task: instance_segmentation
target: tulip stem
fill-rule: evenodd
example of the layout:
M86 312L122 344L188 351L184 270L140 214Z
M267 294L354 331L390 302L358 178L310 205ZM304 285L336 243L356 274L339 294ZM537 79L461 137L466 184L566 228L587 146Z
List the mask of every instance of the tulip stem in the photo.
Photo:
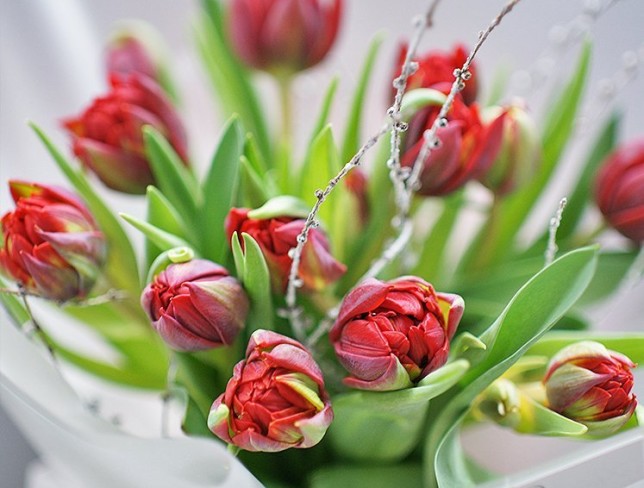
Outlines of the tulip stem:
M166 389L162 394L162 398L161 427L161 437L165 438L169 437L169 422L170 418L169 414L170 406L170 401L172 398L172 385L176 382L176 378L178 370L178 363L176 355L173 351L170 351L167 375Z
M293 126L292 121L292 76L289 74L281 74L276 76L279 94L281 113L281 130L280 139L276 164L279 169L278 175L279 179L280 187L283 191L287 192L291 179L291 173L289 148L291 147Z
M237 457L237 456L241 449L239 447L232 444L228 444L227 447L228 452L232 454L233 456Z

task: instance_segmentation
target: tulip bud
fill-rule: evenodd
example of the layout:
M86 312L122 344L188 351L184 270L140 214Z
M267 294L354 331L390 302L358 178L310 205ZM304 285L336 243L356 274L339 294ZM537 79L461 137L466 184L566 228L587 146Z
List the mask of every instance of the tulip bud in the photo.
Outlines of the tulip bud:
M246 357L234 367L233 376L229 381L224 392L213 403L208 420L208 426L217 436L228 443L249 451L277 452L290 448L307 448L316 445L323 437L333 418L329 396L325 390L322 372L309 352L297 341L277 333L260 329L252 334L246 352Z
M636 365L623 355L607 349L601 344L590 341L583 341L563 348L551 359L544 381L549 408L569 418L587 426L589 434L602 436L614 433L628 421L633 413L637 404L635 395L631 393L633 385L633 376L631 369Z
M447 115L447 125L438 129L437 134L439 141L438 147L433 148L423 164L420 176L421 187L417 193L426 196L437 196L449 194L464 186L468 181L479 177L487 171L494 161L501 147L505 114L504 113L486 123L482 121L477 103L467 106L458 95ZM412 168L425 142L424 133L431 128L440 111L441 105L431 104L416 112L411 118L403 141L401 165Z
M595 184L595 199L600 210L609 224L625 236L637 243L644 243L644 139L640 139L621 146L607 158L597 176Z
M484 110L482 116L483 120L491 122L505 113L501 146L488 171L480 177L480 181L497 195L505 195L527 184L536 174L540 160L540 146L537 127L532 118L521 105L515 103L508 108L494 107L489 107Z
M278 215L241 208L233 208L228 215L225 224L226 232L230 241L235 231L240 238L240 243L243 247L242 233L246 233L255 239L260 247L269 267L273 289L280 292L286 289L292 261L292 249L297 246L297 238L306 223L304 218L289 216L286 210ZM310 228L307 242L304 246L299 271L299 275L305 290L318 291L340 278L346 270L345 266L333 258L330 253L328 241L323 231L318 228Z
M463 44L458 44L450 51L443 51L433 50L413 59L418 65L418 69L408 78L406 90L408 91L418 88L430 88L447 83L451 84L455 81L454 70L462 67L468 56L468 51ZM470 76L465 85L464 89L460 92L465 104L470 105L475 101L478 89L477 65L473 63L469 67ZM407 55L408 45L402 44L399 50L393 78L400 76L403 64Z
M246 295L241 286L235 278L231 277L225 268L208 260L194 259L189 261L170 264L167 268L156 275L151 283L146 286L141 297L141 306L151 320L153 326L168 345L177 350L184 351L194 351L213 348L231 344L243 328L249 305Z
M417 277L403 277L386 283L372 278L357 286L343 300L338 317L329 335L339 361L352 375L343 381L350 387L371 390L395 390L412 386L433 371L444 365L448 357L450 342L462 315L464 306L462 298L456 295L436 292L430 284Z
M160 77L160 67L159 56L151 39L150 30L141 24L134 26L126 26L115 32L107 46L106 59L107 70L108 74L116 73L121 75L140 74L148 77L158 82Z
M65 301L86 296L96 281L106 256L106 246L103 233L99 231L93 218L86 206L77 196L60 188L13 180L9 184L11 194L17 208L13 211L2 216L2 231L5 243L0 251L0 270L11 279L16 281L28 291L52 300Z
M275 73L292 73L306 69L319 63L327 54L331 48L337 36L344 0L232 0L230 7L230 35L232 47L243 62L254 68Z
M65 120L63 124L72 137L74 154L80 159L81 163L94 172L105 185L115 190L127 193L140 194L145 193L147 186L155 183L150 165L145 152L142 128L146 125L152 126L166 137L183 162L187 164L187 152L185 131L174 109L157 83L150 78L134 73L126 76L113 73L110 77L111 91L103 97L96 98L90 107L78 117Z

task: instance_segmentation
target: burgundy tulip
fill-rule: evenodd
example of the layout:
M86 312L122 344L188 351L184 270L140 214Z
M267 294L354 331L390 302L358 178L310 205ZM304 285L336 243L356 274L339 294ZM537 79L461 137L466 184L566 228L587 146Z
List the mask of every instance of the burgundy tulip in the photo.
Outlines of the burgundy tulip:
M343 0L232 0L230 7L230 35L232 46L243 62L254 68L280 74L284 73L288 74L306 69L319 63L328 53L336 39L343 7Z
M165 136L184 163L188 163L185 131L179 118L160 86L149 77L134 73L123 75L113 73L110 77L111 91L104 96L97 98L79 117L66 119L63 124L72 137L74 154L80 159L81 163L94 172L105 185L115 190L128 193L141 194L145 192L148 185L155 183L149 162L145 153L142 128L149 124Z
M292 262L292 258L289 254L292 248L296 247L298 237L306 221L302 218L285 216L280 216L268 218L249 218L250 209L242 208L232 208L226 219L226 232L230 241L235 231L241 239L241 233L246 233L255 239L260 247L268 264L274 290L285 291ZM334 259L330 253L328 241L324 233L319 229L313 228L309 233L307 242L304 247L299 272L305 290L318 291L340 278L346 270L345 266Z
M448 125L438 129L437 134L440 141L439 147L432 149L423 166L420 177L421 186L419 193L425 196L437 196L449 194L462 187L469 181L480 177L487 172L493 163L501 147L503 132L505 113L501 114L487 123L482 122L477 103L467 106L458 95L447 115ZM421 109L411 117L408 130L403 141L401 162L403 166L412 167L424 143L423 133L431 128L440 110L440 105L430 105Z
M155 276L152 282L147 285L141 296L141 305L151 320L153 326L168 345L180 351L194 351L214 348L231 344L243 328L249 305L246 295L238 281L229 275L228 271L220 265L200 258L186 262L170 264L167 268Z
M2 232L4 236L4 244L0 251L0 271L29 291L53 300L65 301L86 296L95 282L105 261L106 249L105 239L84 203L75 195L61 188L13 180L8 183L17 209L2 216Z
M637 405L636 397L632 392L634 378L631 369L636 366L630 359L623 355L607 349L601 344L590 341L583 341L566 347L557 353L551 360L544 380L549 406L552 410L587 426L591 435L606 435L615 432L629 420Z
M617 148L605 161L597 176L595 184L595 199L600 210L610 225L628 238L638 243L644 242L644 139L639 139Z
M351 376L344 380L347 385L354 388L385 391L410 387L447 362L450 343L463 312L463 300L457 295L435 292L432 285L417 277L403 277L387 282L369 279L357 286L343 300L338 317L329 335L340 363L347 369Z
M433 50L412 60L418 63L417 71L408 78L406 91L418 88L430 88L447 83L451 84L455 81L454 70L462 68L470 52L462 44L458 44L450 51ZM464 103L469 105L475 101L478 90L477 64L473 63L469 67L470 77L461 93ZM408 50L407 44L402 44L399 49L393 78L399 77Z
M254 332L250 339L246 352L246 357L234 367L233 376L229 381L225 391L213 403L208 420L209 427L219 438L244 450L255 451L276 452L291 448L306 448L314 446L322 439L333 418L329 396L325 390L324 380L320 369L309 352L297 341L277 333L259 329Z

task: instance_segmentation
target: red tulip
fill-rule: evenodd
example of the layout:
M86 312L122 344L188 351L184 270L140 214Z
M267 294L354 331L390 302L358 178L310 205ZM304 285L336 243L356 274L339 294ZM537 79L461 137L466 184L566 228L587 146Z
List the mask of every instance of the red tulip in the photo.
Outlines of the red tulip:
M231 344L243 328L249 305L247 297L240 284L222 266L206 260L196 259L187 262L170 264L167 268L154 277L153 281L145 287L141 297L141 305L151 320L153 326L168 345L175 349L183 351L193 351L214 348Z
M105 96L95 99L91 106L79 117L66 119L63 123L72 136L74 153L86 167L93 171L106 186L122 192L140 194L145 192L147 186L154 183L154 178L145 153L142 131L143 126L150 125L162 133L168 140L182 160L187 164L186 139L184 129L174 109L159 86L151 78L133 73L127 76L115 74L110 75L111 91Z
M250 210L243 208L232 208L226 219L226 232L230 241L235 231L241 239L241 233L246 233L255 239L260 247L268 264L274 290L285 291L292 262L292 258L289 254L297 244L297 238L304 226L305 220L301 218L285 216L280 216L268 218L251 218L249 214ZM319 229L311 229L308 235L308 240L304 247L299 272L305 290L318 291L340 278L346 270L345 266L334 259L330 253L328 241L324 233Z
M633 375L631 371L636 365L625 356L607 349L601 344L590 341L583 341L564 348L551 359L544 381L549 407L553 410L587 426L591 435L605 435L613 433L628 421L633 413L637 404L635 395L631 392L633 385Z
M455 81L454 70L462 68L470 52L461 44L457 44L450 52L434 50L412 60L418 63L418 70L408 78L406 91L418 88L430 88L447 83L451 84ZM475 101L478 89L477 67L473 62L469 69L471 76L461 94L465 103L469 105ZM399 49L398 56L393 78L400 76L402 67L406 57L408 48L407 44L402 44Z
M53 300L63 301L86 296L95 282L105 259L106 247L103 233L99 231L93 218L83 202L73 194L60 188L13 180L8 183L16 207L14 211L6 213L2 218L2 232L4 236L4 245L0 251L0 270L27 290Z
M331 48L337 36L344 0L232 0L230 7L230 34L232 46L242 61L253 68L278 73L291 73L303 70L319 63L327 54Z
M430 284L417 277L405 277L387 282L370 279L354 288L343 300L338 317L329 335L339 361L352 375L344 380L347 385L354 388L385 391L409 387L443 365L447 361L450 343L463 312L463 300L457 295L435 292Z
M499 115L488 123L482 122L477 104L467 105L457 96L452 107L447 116L448 126L438 129L437 136L440 141L439 147L433 149L424 163L420 178L421 186L419 193L426 196L446 195L460 188L470 180L478 178L487 172L494 161L501 147L503 132L505 113ZM430 129L440 110L440 105L430 105L419 110L410 120L409 127L403 142L401 162L403 166L412 167L424 143L423 133Z
M321 371L311 355L301 344L290 338L276 333L260 329L254 332L250 339L246 352L246 358L237 364L224 392L213 403L208 420L209 427L220 439L248 451L278 452L289 448L306 448L314 446L322 439L333 418L333 413Z
M638 243L644 242L644 139L640 139L620 147L607 158L597 176L595 184L595 199L600 210L610 225L628 238Z

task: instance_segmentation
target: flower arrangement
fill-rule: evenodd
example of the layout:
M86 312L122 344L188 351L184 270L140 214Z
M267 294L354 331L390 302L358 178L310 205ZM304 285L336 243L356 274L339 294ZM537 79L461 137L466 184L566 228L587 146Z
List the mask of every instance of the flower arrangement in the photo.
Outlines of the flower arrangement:
M641 427L644 417L633 392L633 369L644 360L644 333L596 334L583 311L619 291L619 285L641 272L644 235L644 148L641 140L622 144L617 135L617 116L607 117L565 199L551 201L553 218L541 225L533 242L521 242L519 234L564 160L562 153L572 138L590 58L590 43L582 44L576 69L550 107L550 116L539 122L522 100L481 102L477 54L496 27L510 17L519 0L509 1L469 49L464 43L448 50L422 50L422 36L432 25L439 1L430 2L392 64L390 81L382 84L384 124L368 138L360 134L366 97L381 40L373 41L357 84L342 138L328 120L338 81L331 81L302 155L293 139L291 82L299 73L324 61L342 27L344 0L203 0L196 41L220 106L229 116L204 173L192 161L171 75L145 37L135 29L120 32L106 48L107 92L61 123L70 140L69 148L59 149L35 123L31 126L69 182L67 190L42 182L9 180L14 207L2 216L2 304L19 329L44 345L52 363L72 364L104 380L157 393L165 408L180 400L184 434L223 444L266 486L371 486L375 479L383 486L471 486L495 475L473 465L459 443L460 432L477 423L492 422L522 434L596 439ZM91 330L116 353L116 361L97 359L57 339L51 308ZM272 80L280 95L278 130L268 124L254 76L258 69ZM146 217L113 211L96 188L101 186L145 200ZM475 204L482 224L469 234L457 256L447 249ZM619 249L598 245L598 236L615 231L624 236ZM483 203L472 200L473 187L487 196ZM599 228L589 234L585 221L591 217ZM161 430L166 436L171 416L164 416ZM144 240L140 250L131 235L135 232Z

